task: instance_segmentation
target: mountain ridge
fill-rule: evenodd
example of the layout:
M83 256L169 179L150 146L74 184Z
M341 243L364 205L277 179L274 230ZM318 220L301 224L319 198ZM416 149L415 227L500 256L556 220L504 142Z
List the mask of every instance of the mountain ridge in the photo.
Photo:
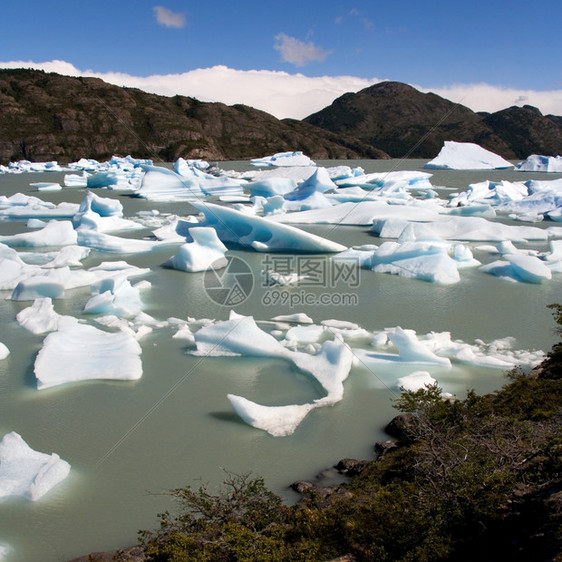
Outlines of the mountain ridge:
M476 112L432 93L422 93L411 86L398 82L381 82L355 93L346 93L325 108L302 120L277 118L267 113L243 104L230 106L217 102L203 102L194 98L178 95L170 97L148 93L138 89L111 85L98 78L66 76L29 69L0 69L0 163L23 159L38 161L56 160L65 163L86 157L102 160L118 154L163 161L173 161L180 157L213 160L249 159L279 152L300 150L315 159L434 158L446 140L476 143L508 159L526 158L530 154L556 155L562 153L562 117L543 114L533 106L513 107L493 113Z
M352 94L345 94L337 99L329 106L305 118L306 122L339 134L345 134L382 149L394 158L405 157L434 158L446 140L461 142L473 142L508 159L525 158L533 153L552 156L562 153L562 120L556 116L545 116L536 108L529 106L507 108L494 113L476 112L461 104L452 102L433 93L423 93L408 85L398 82L381 82Z

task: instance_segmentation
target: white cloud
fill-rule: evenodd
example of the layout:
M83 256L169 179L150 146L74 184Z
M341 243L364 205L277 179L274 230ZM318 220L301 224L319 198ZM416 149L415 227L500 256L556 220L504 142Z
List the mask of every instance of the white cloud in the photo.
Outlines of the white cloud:
M157 22L165 27L182 28L186 25L186 17L184 13L180 13L174 12L162 6L155 6L153 10L155 14Z
M279 33L275 38L274 49L280 52L283 61L291 63L299 67L304 66L310 62L322 62L332 52L318 47L311 42L306 43L299 40L284 33Z
M193 70L178 74L153 75L142 77L121 73L98 73L90 70L82 71L66 61L54 60L48 62L38 63L27 61L0 62L0 68L33 68L73 76L93 76L120 86L134 87L152 93L169 96L178 95L190 96L203 101L221 102L228 105L245 104L267 112L279 118L291 117L301 119L331 104L333 100L347 92L356 92L382 80L378 78L367 79L351 76L331 76L309 77L299 73L292 74L279 71L257 70L243 71L221 66ZM413 85L423 92L431 91L446 98L467 106L476 111L495 111L515 105L529 104L538 107L543 114L562 115L562 90L540 91L503 88L486 84L463 84L430 88Z
M475 111L481 111L494 112L512 106L532 105L540 109L543 114L562 115L562 90L539 91L535 90L526 90L510 88L505 88L484 83L477 84L458 84L433 88L425 88L414 86L425 92L430 91L450 100L467 106Z

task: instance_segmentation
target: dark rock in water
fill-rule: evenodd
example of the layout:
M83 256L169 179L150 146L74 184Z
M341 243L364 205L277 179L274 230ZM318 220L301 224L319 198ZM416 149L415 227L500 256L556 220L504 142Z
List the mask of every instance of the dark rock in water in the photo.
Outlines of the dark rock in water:
M308 481L300 481L300 480L291 484L290 487L292 489L298 493L302 495L303 495L315 489L316 486L312 483Z
M391 420L385 429L386 433L398 439L407 439L411 436L416 424L416 419L412 414L408 413L398 415Z
M377 460L384 456L388 451L397 447L396 442L388 440L384 442L379 442L375 443L374 448L374 456L375 460Z
M347 458L339 461L335 466L338 471L348 476L354 476L360 474L365 467L369 462L366 460L360 460Z

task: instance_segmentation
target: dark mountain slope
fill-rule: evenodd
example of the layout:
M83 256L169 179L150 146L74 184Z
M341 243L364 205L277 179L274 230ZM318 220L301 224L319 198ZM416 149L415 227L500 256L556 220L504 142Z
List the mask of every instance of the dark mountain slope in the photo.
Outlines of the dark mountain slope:
M393 157L411 157L432 158L436 156L445 141L474 142L509 159L523 158L532 153L552 155L562 153L560 134L562 129L554 116L544 117L536 107L512 108L492 114L479 114L462 105L451 102L433 93L425 94L408 85L396 82L381 82L355 93L348 93L335 100L330 106L306 118L306 122L340 134L352 136L383 150Z
M55 159L64 163L83 157L105 159L117 154L171 161L179 157L215 160L246 159L289 150L304 150L311 158L375 158L388 156L372 147L307 124L293 121L281 121L266 113L243 105L229 106L219 103L206 103L184 96L167 97L146 93L140 90L113 86L95 78L76 78L30 70L0 70L0 163L23 158L38 161Z

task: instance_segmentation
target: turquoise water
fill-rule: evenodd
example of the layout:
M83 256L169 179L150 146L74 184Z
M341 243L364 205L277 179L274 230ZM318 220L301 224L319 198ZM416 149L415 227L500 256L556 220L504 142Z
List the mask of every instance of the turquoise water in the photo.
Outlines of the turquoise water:
M0 363L0 435L16 430L36 451L55 452L72 465L70 477L35 504L13 498L0 502L0 541L14 548L13 561L66 560L93 551L112 550L135 543L137 530L156 526L156 513L172 506L163 491L203 481L215 488L224 478L224 470L262 475L269 486L290 502L296 498L287 488L293 480L310 478L344 457L370 457L374 442L385 438L382 428L394 414L391 401L397 395L390 382L393 372L372 372L356 365L345 383L345 397L337 406L312 411L291 437L274 438L239 421L225 395L231 392L265 404L304 403L320 397L320 390L306 377L281 360L250 358L203 358L190 355L185 341L173 339L174 327L157 330L141 340L143 376L138 382L91 382L66 385L39 392L34 385L33 364L44 337L29 334L14 321L16 313L30 304L0 299L0 340L10 348L10 356ZM452 337L470 343L478 338L487 341L512 335L518 349L549 349L557 339L548 304L562 301L562 275L541 285L508 283L474 270L462 270L460 283L446 287L361 270L356 306L265 306L262 302L265 290L258 281L250 298L235 310L241 314L251 314L259 321L294 312L306 312L316 323L327 319L350 320L370 331L397 326L416 330L420 334L450 330ZM146 312L156 318L228 318L230 309L212 303L203 290L203 274L188 274L159 267L173 253L169 249L144 255L122 256L93 253L83 262L86 268L105 260L125 259L132 264L150 268L151 289L143 295ZM456 365L451 371L433 372L443 385L461 395L469 387L485 393L504 384L501 371ZM0 175L0 195L18 191L55 202L80 202L85 194L81 188L38 194L29 182L62 180L62 174ZM432 184L462 190L470 183L487 179L501 180L554 179L554 174L526 174L507 171L481 172L434 172ZM186 215L194 211L188 204L155 204L106 190L96 192L99 196L120 198L127 218L142 210L152 209ZM365 228L316 226L305 229L349 246L378 242ZM91 292L87 288L68 291L66 298L55 302L56 312L79 316ZM368 172L395 169L421 169L424 161L354 161ZM262 267L264 255L233 248L230 253L244 259L256 272ZM25 230L25 223L0 222L0 235ZM221 168L244 170L248 163L221 163ZM489 255L474 254L484 262L493 260ZM336 165L344 162L318 162L322 165Z

